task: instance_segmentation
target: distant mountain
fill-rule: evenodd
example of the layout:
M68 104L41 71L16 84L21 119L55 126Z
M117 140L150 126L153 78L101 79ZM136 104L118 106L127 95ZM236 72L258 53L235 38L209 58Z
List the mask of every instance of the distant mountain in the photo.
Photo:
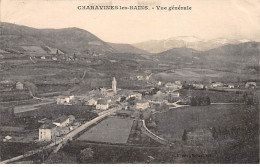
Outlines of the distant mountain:
M235 62L243 64L259 64L260 60L260 42L244 42L246 43L234 44L230 44L217 48L206 51L199 53L199 55L216 60L221 60L227 62Z
M205 66L226 67L230 67L230 68L234 67L238 68L244 66L249 66L253 65L258 66L260 62L260 42L245 42L247 43L235 44L230 44L206 51L197 51L193 49L187 48L177 48L171 49L167 51L156 54L153 55L153 58L161 62L174 64L186 66L189 65L200 65L201 67Z
M112 47L94 35L84 30L77 28L53 29L38 29L7 23L0 22L1 30L2 34L0 37L0 49L5 50L7 47L10 51L27 52L33 52L42 53L47 52L45 48L49 48L47 50L54 50L58 49L63 52L68 53L78 52L83 53L94 53L92 52L100 53L111 52L116 51Z
M150 53L144 50L140 49L137 48L129 44L124 44L112 43L108 43L110 46L116 50L121 53L132 53L139 54L143 54L147 55L150 54Z
M229 39L220 38L212 40L205 40L198 38L194 36L179 36L181 37L168 38L170 39L162 40L155 40L138 43L132 45L140 49L142 49L148 51L152 53L159 53L174 48L191 48L199 51L203 51L208 50L226 45L227 44L236 44L244 42L249 42L250 40L245 39L241 40Z

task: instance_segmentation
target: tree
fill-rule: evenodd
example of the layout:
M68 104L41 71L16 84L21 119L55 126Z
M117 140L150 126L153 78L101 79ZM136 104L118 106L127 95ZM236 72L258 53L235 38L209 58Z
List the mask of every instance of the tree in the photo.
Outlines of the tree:
M85 162L89 162L93 160L93 157L94 153L92 149L90 148L86 148L80 151L79 159L81 163L82 161L84 163Z
M37 92L37 88L35 84L27 81L25 82L24 83L25 87L27 87L29 91L31 96L35 96Z
M213 127L212 130L212 137L215 139L217 139L218 135L217 136L217 131L215 127Z
M187 132L185 128L182 136L182 141L186 142L187 140Z

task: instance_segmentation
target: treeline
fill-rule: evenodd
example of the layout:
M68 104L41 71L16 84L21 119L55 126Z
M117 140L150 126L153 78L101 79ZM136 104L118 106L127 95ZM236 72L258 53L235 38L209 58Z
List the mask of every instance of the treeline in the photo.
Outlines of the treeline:
M203 106L210 105L211 102L209 96L195 96L190 98L190 102L191 104L189 105L194 106Z

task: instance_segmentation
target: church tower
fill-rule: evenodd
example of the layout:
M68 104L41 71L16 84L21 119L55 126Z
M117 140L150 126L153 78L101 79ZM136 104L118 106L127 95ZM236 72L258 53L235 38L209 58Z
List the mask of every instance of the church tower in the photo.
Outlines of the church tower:
M112 85L112 89L114 93L117 93L117 87L116 89L117 83L117 82L114 76L113 78Z

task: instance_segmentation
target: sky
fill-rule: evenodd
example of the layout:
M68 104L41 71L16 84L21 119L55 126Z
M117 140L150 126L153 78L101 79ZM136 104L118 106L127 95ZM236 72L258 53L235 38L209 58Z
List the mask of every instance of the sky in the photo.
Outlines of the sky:
M203 39L229 38L236 39L247 39L256 41L260 41L260 0L0 0L0 21L7 22L37 28L59 28L76 27L87 30L107 42L122 43L136 43L151 40L158 40L181 36L194 36ZM193 10L187 11L149 10L145 11L98 11L78 10L77 7L84 5L119 5L123 6L136 5L147 5L150 7L162 6L169 7L173 5L191 6Z

